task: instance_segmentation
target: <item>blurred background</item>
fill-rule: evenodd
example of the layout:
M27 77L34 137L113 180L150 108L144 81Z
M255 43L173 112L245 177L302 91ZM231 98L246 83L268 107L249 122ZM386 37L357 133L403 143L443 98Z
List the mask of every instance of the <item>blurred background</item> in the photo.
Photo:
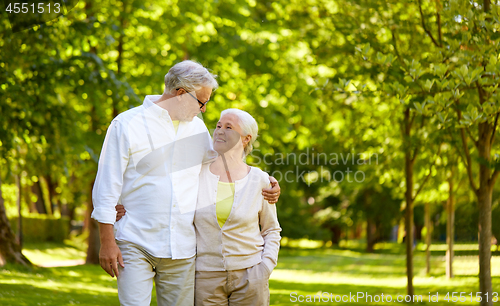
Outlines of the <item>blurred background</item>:
M112 1L66 1L63 15L44 23L20 19L6 1L0 24L0 236L0 302L5 305L117 304L116 283L104 275L98 264L99 241L96 223L89 218L92 208L91 194L100 152L109 123L117 114L142 104L145 95L163 93L163 78L170 67L186 58L199 62L216 74L220 87L214 92L203 118L209 130L213 130L222 110L236 107L252 113L259 125L259 138L247 162L268 172L279 180L282 191L277 207L283 237L279 263L271 279L271 305L291 305L291 291L307 296L324 293L344 294L362 289L373 294L423 294L425 302L434 292L463 291L469 296L463 304L477 305L476 292L487 292L491 298L500 286L500 228L499 145L495 136L500 110L500 97L497 90L500 68L499 1L375 1L296 0L286 1L234 0L202 1ZM483 298L480 305L492 305L492 300Z

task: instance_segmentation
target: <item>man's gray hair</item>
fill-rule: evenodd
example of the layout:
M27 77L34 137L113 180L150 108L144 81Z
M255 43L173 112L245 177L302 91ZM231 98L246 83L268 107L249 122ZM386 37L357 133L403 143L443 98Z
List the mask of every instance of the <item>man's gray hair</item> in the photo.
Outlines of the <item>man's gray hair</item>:
M243 132L244 136L250 135L251 139L249 143L245 146L244 151L244 157L250 154L253 149L253 145L258 135L258 125L255 119L247 112L239 109L232 108L230 109L226 109L221 112L221 119L224 115L231 114L238 116L239 125Z
M183 88L188 92L196 91L204 87L208 87L215 91L218 87L218 83L215 79L217 76L211 73L199 63L189 60L185 60L173 66L165 76L165 92L171 93L174 89Z

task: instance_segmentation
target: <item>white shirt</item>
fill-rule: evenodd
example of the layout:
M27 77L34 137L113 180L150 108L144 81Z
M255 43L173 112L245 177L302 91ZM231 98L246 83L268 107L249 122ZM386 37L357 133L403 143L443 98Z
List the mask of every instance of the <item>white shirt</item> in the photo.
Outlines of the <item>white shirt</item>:
M154 257L178 259L193 257L196 252L196 237L193 221L197 198L200 172L202 163L212 159L216 156L208 130L202 120L196 117L191 122L181 121L176 134L168 111L153 103L161 96L146 96L143 105L129 110L117 116L109 126L100 156L98 170L93 191L93 209L92 217L101 223L114 224L116 239L134 243L144 248ZM123 204L126 210L125 216L115 224L116 215L115 206L118 202Z

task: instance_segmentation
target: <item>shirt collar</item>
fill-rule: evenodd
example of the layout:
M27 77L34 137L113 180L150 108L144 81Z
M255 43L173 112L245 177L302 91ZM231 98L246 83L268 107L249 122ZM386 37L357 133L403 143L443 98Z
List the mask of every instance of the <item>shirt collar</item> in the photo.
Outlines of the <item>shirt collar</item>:
M162 95L147 95L144 100L143 105L145 109L155 115L161 116L164 115L168 115L168 111L165 109L159 106L155 103L154 102L158 100L161 96Z

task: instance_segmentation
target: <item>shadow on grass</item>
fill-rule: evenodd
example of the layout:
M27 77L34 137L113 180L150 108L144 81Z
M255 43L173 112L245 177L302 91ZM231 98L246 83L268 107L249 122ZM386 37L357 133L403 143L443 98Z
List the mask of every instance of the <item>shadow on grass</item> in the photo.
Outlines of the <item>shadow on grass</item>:
M106 276L100 267L96 265L86 265L70 267L48 268L35 267L27 268L23 266L11 265L6 265L0 269L0 305L71 305L73 304L93 306L98 305L119 305L116 286L116 280Z
M99 292L97 293L87 290L66 290L43 288L36 286L24 284L0 284L0 297L1 305L6 306L37 305L70 305L74 304L83 305L119 305L118 299L116 294Z
M83 249L75 246L76 245L58 243L56 242L28 242L23 245L23 250L32 250L45 251L53 249L62 248L70 248L78 250L79 250Z

